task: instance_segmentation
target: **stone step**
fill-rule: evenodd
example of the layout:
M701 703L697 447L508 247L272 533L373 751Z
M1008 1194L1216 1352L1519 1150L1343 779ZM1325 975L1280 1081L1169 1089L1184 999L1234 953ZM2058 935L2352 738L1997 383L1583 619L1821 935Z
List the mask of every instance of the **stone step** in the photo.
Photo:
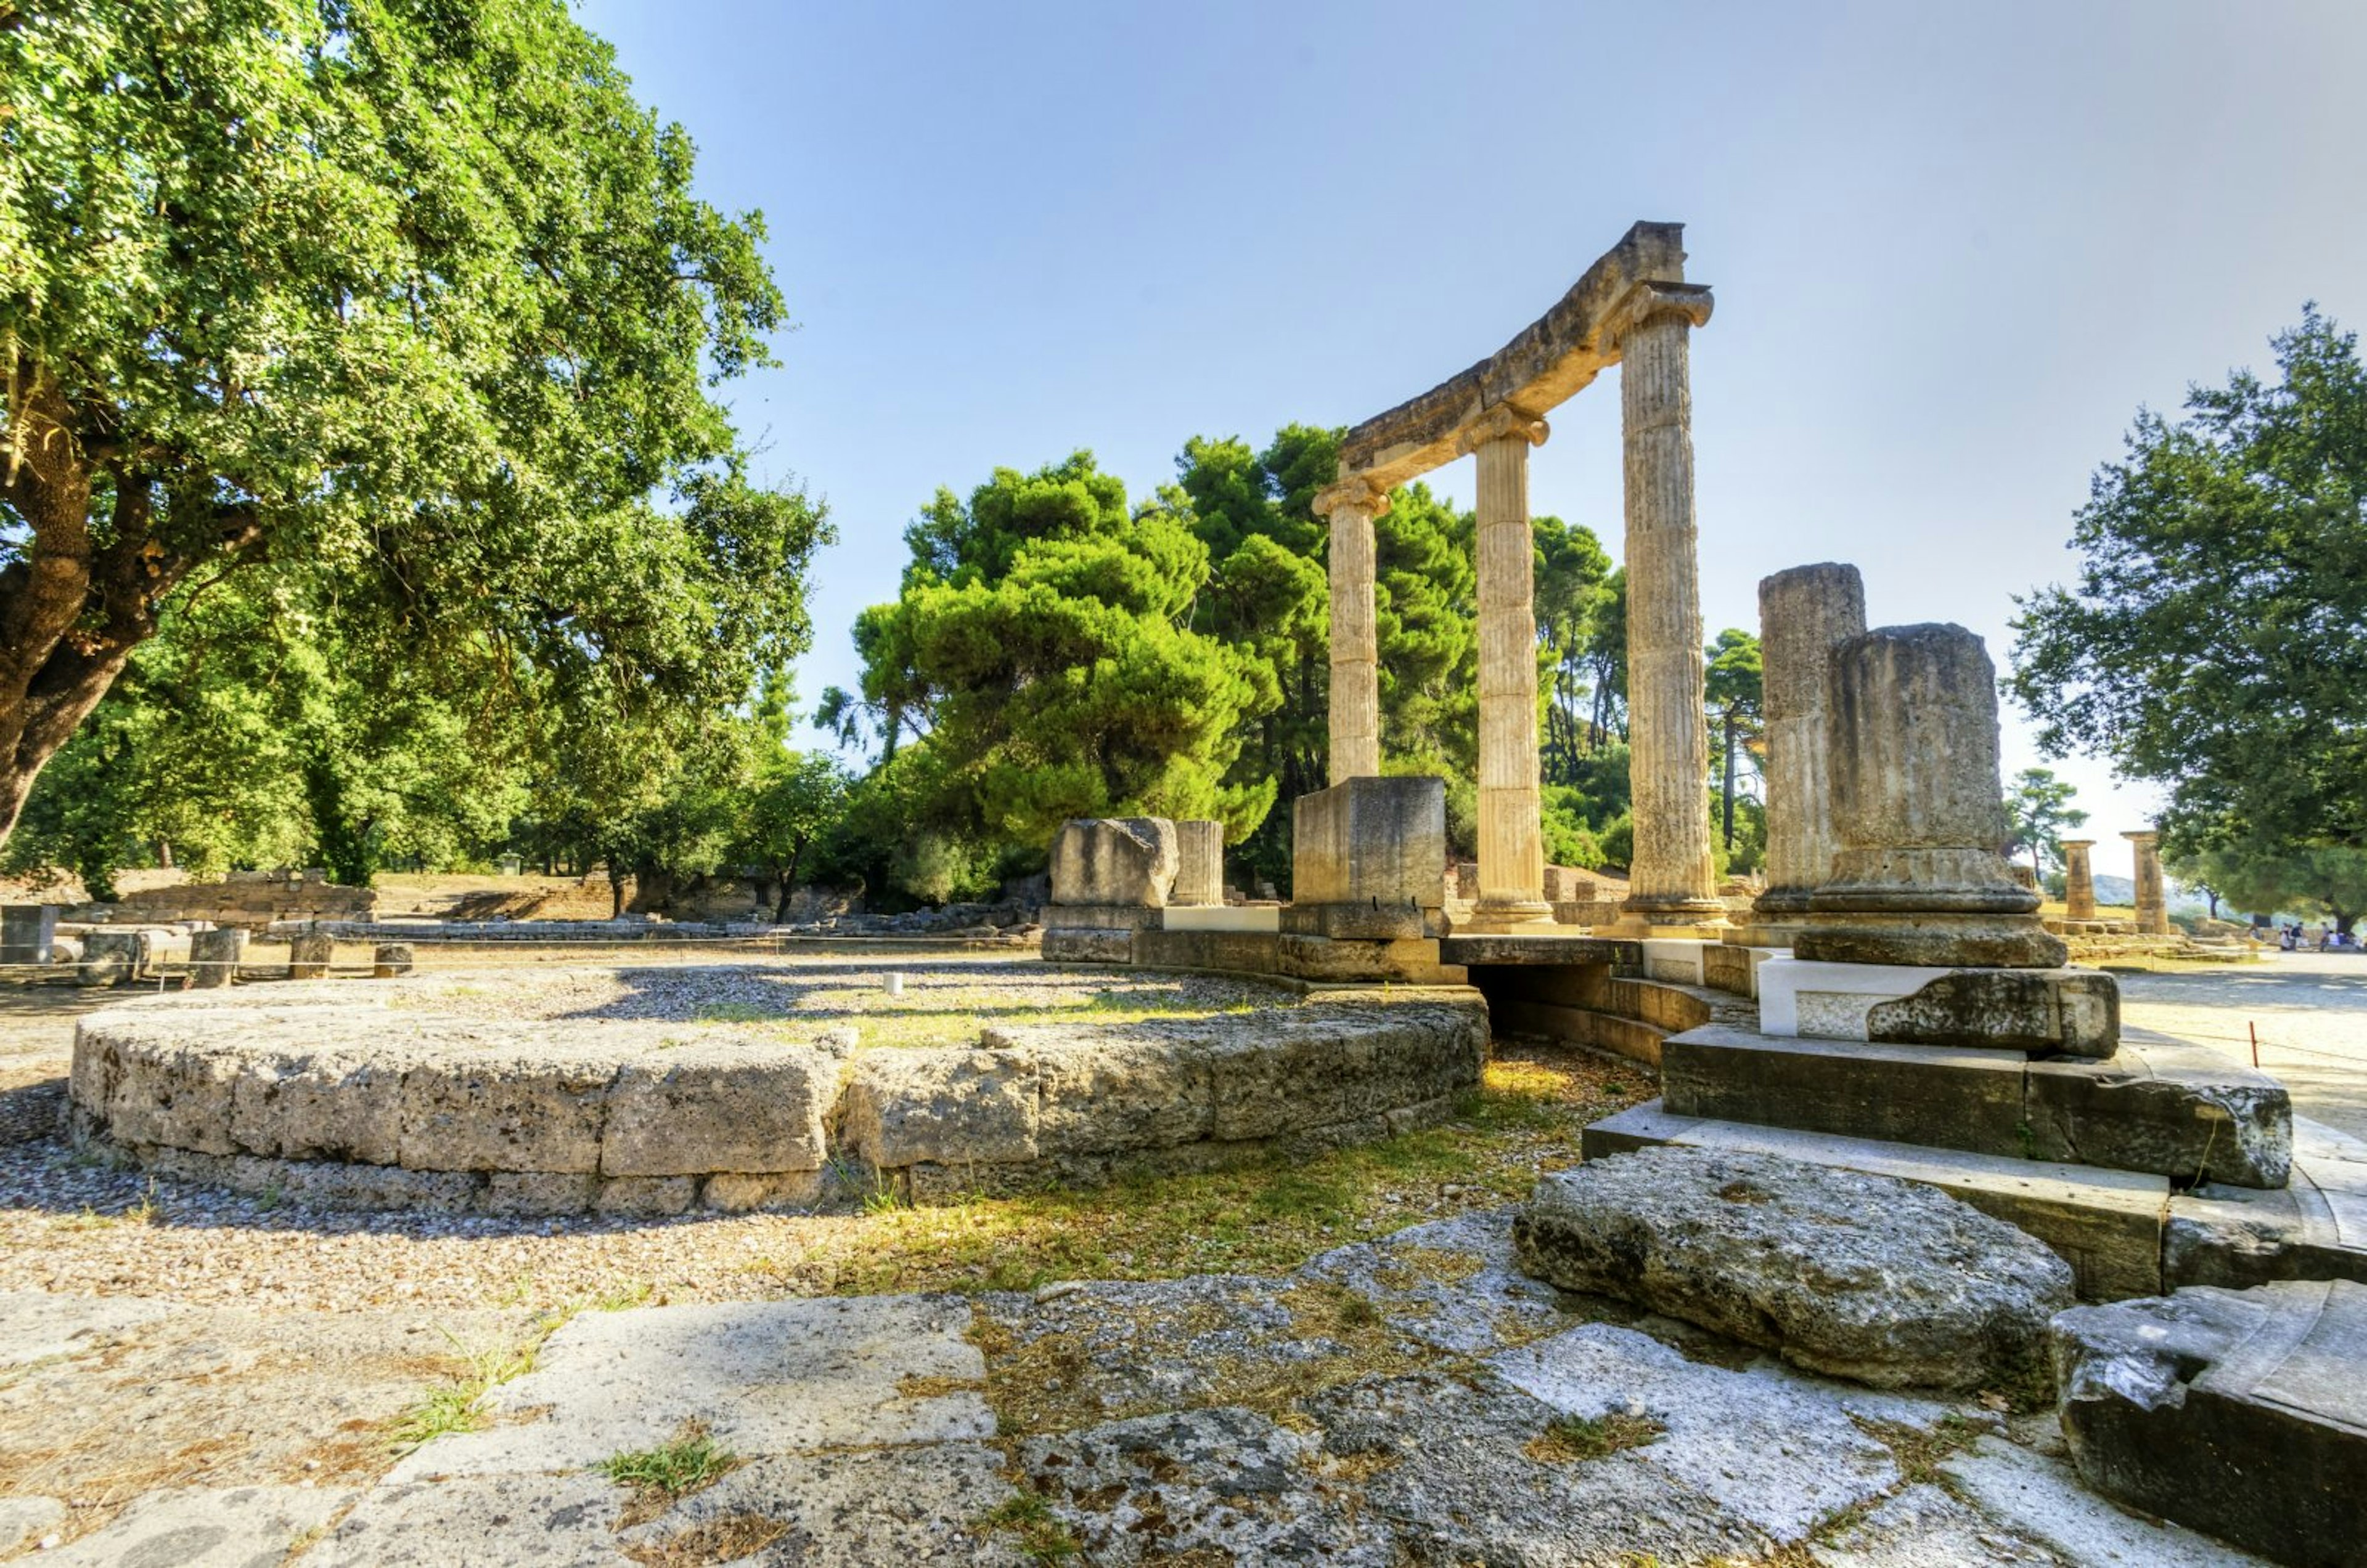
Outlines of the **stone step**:
M2174 1196L2167 1179L2155 1175L1674 1114L1655 1100L1593 1124L1581 1136L1585 1158L1662 1144L1758 1152L1928 1183L2031 1233L2072 1264L2083 1298L2110 1301L2153 1294L2185 1284L2286 1279L2367 1279L2367 1145L2297 1117L2293 1185L2284 1191L2265 1191L2214 1185Z
M1714 1024L1670 1035L1660 1045L1665 1103L1670 1113L2051 1162L2103 1167L2166 1176L2182 1188L2209 1180L2254 1190L2282 1188L2291 1168L2293 1132L2289 1095L2278 1081L2201 1047L2158 1036L2131 1036L2112 1058L2031 1058L2022 1051L1840 1042L1764 1035L1750 1029Z
M2367 1550L2367 1287L2348 1281L2282 1282L2242 1291L2191 1287L2168 1297L2064 1312L2052 1325L2062 1427L2081 1477L2099 1492L2134 1508L2176 1520L2288 1564L2357 1563Z
M2305 1118L2295 1118L2293 1173L2284 1190L2261 1191L2213 1183L2173 1197L2163 1241L2166 1282L2244 1287L2284 1280L2346 1280L2367 1284L2367 1143Z
M1674 1114L1654 1100L1591 1125L1582 1134L1581 1153L1589 1158L1655 1145L1718 1148L1766 1154L1930 1184L2037 1237L2072 1266L2083 1298L2115 1301L2160 1290L2160 1235L2170 1188L2164 1177Z

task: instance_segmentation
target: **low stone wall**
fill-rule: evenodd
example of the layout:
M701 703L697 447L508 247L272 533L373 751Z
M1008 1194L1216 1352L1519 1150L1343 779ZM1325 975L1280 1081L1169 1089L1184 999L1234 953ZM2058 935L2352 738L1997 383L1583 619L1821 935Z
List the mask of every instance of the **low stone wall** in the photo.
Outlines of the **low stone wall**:
M811 1205L845 1193L890 1189L924 1202L961 1193L1097 1182L1127 1168L1204 1168L1268 1153L1374 1138L1440 1120L1478 1079L1489 1042L1484 1005L1470 992L1335 991L1297 1007L1201 1019L987 1030L973 1047L858 1047L852 1029L719 1037L679 1023L571 1019L506 1022L431 1013L398 981L367 992L310 981L277 988L273 1002L162 998L86 1016L78 1026L70 1092L75 1131L176 1176L322 1206L543 1215L594 1211L648 1215Z
M1564 965L1474 964L1469 969L1472 983L1487 996L1494 1026L1499 1032L1535 1034L1604 1050L1657 1066L1665 1038L1710 1022L1714 1006L1704 990L1615 974L1608 963Z
M221 882L187 882L127 890L116 903L82 905L74 909L73 918L80 921L130 924L199 920L259 931L278 919L368 919L378 906L374 890L327 882L317 874L235 874Z

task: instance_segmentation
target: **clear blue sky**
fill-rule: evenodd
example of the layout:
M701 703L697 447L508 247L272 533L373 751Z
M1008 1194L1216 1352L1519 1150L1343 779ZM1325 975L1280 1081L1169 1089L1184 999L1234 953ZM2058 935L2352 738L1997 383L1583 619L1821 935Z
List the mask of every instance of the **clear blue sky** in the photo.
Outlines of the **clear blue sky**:
M1706 626L1755 626L1758 578L1807 560L1855 561L1877 624L1954 619L1984 635L2002 668L2013 593L2069 573L2068 519L2141 404L2175 407L2189 382L2270 363L2266 341L2312 298L2347 325L2367 322L2367 6L2357 0L1924 5L936 5L585 0L582 19L615 43L642 97L694 134L703 195L767 215L771 259L800 327L777 344L783 366L731 389L743 426L769 440L769 477L797 476L829 502L843 541L821 559L801 694L853 681L852 615L894 592L905 522L941 482L966 491L998 464L1032 468L1085 446L1140 495L1166 479L1190 434L1265 436L1288 421L1351 424L1466 367L1538 314L1637 218L1686 222L1692 277L1716 287L1717 316L1693 341L1702 576ZM1607 379L1561 409L1533 466L1533 504L1621 540L1616 388ZM2121 873L2151 797L2077 758L2065 765L2101 836L2098 869ZM2009 709L2007 768L2036 760ZM1439 476L1467 504L1466 463Z

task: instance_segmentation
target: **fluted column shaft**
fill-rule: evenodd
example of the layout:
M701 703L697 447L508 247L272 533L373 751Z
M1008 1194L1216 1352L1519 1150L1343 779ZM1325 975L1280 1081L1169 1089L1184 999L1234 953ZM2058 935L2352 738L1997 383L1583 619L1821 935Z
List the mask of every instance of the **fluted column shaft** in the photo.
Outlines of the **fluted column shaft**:
M1385 499L1361 488L1351 497L1330 491L1317 503L1331 501L1329 561L1330 618L1329 782L1336 785L1351 778L1380 775L1376 622L1375 598L1376 563L1375 518L1386 506Z
M1478 923L1485 924L1551 920L1551 908L1544 899L1536 700L1536 638L1533 595L1534 541L1528 499L1528 450L1543 433L1543 423L1515 417L1491 425L1470 445L1477 458L1477 578L1478 606Z
M2073 920L2093 920L2098 918L2090 855L2094 840L2065 840L2059 841L2065 863L2066 892L2066 919Z
M1787 570L1760 582L1766 764L1766 890L1755 902L1758 915L1778 920L1804 915L1816 888L1829 876L1837 846L1830 807L1828 727L1834 649L1866 630L1863 579L1852 566L1827 563Z
M1694 923L1719 919L1707 813L1708 764L1702 622L1699 603L1689 377L1690 317L1684 310L1646 306L1622 336L1629 708L1634 842L1626 914L1648 923Z
M2167 914L2165 891L2157 830L2123 833L2135 849L2135 912L2136 928L2141 934L2168 935L2171 930Z

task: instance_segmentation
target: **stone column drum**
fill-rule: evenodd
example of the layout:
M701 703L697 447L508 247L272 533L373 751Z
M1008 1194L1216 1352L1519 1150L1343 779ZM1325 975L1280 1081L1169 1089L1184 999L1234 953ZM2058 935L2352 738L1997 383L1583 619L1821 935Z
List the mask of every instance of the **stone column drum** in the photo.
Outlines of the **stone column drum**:
M1994 668L1978 636L1954 625L1877 628L1836 649L1829 736L1831 807L1839 847L1831 874L1810 900L1816 920L1795 942L1801 960L1940 966L2055 967L2064 964L2067 949L2037 921L2038 896L2016 883L1999 849L2008 837L1999 767L1999 724Z
M322 978L328 975L334 958L334 938L329 932L305 931L293 935L290 940L288 978L300 980Z
M1186 819L1175 821L1178 859L1178 867L1169 904L1184 906L1218 906L1225 902L1223 863L1224 826L1217 821Z
M1716 894L1707 807L1708 765L1702 623L1699 604L1689 374L1689 333L1710 316L1707 290L1648 283L1633 290L1620 332L1625 505L1625 561L1628 589L1629 724L1634 833L1630 894L1622 909L1632 926L1703 925L1722 922L1725 911Z
M58 909L55 905L10 905L0 909L0 964L14 965L47 964L52 961Z
M1863 581L1856 567L1827 562L1791 569L1762 580L1760 586L1766 750L1766 889L1754 903L1760 919L1782 922L1806 915L1814 891L1829 876L1836 848L1828 785L1828 722L1833 650L1866 630Z
M210 988L232 985L247 942L247 933L243 928L222 927L193 933L189 943L189 980L193 987Z
M1535 547L1528 500L1528 451L1548 434L1545 423L1507 405L1498 405L1465 432L1459 445L1477 456L1477 568L1478 656L1478 826L1480 893L1471 929L1485 931L1552 920L1552 908L1544 897L1533 569Z
M1351 778L1380 775L1376 629L1375 600L1376 552L1374 519L1387 510L1387 496L1359 479L1350 479L1317 495L1314 510L1329 518L1330 677L1329 720L1329 782L1335 785Z
M2168 935L2172 931L2167 914L2165 887L2158 850L2158 833L2155 830L2124 832L2123 837L2131 842L2135 852L2135 922L2139 934Z
M2066 919L2079 921L2092 921L2098 919L2090 857L2090 852L2095 841L2087 840L2062 840L2058 841L2065 860L2066 894Z

